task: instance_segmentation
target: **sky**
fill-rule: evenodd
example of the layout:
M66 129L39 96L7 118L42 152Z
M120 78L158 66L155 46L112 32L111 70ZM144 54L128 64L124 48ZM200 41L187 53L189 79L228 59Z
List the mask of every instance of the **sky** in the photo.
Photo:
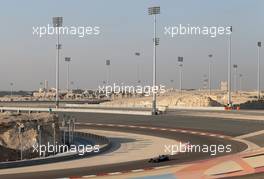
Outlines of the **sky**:
M183 88L202 88L203 75L208 75L208 54L213 54L212 77L212 88L219 88L219 81L227 79L228 41L228 35L218 36L214 38L202 35L197 36L191 35L179 36L172 38L164 34L164 27L190 24L190 26L233 26L232 41L232 64L238 64L238 73L243 74L242 89L257 89L257 41L264 41L263 0L205 0L201 1L193 0L109 0L48 0L42 1L28 0L24 1L16 0L6 0L1 2L0 13L1 26L0 31L0 79L1 83L0 90L9 90L11 81L15 90L33 90L40 87L40 82L48 80L50 87L55 87L56 41L56 35L40 37L33 35L32 27L51 25L53 16L63 16L63 26L100 26L100 34L81 38L77 36L61 35L62 48L60 62L60 89L66 88L66 81L67 65L64 61L64 57L69 56L72 60L70 64L70 81L74 82L71 88L97 89L107 78L108 72L104 61L110 58L110 82L115 83L122 83L126 85L135 85L137 78L137 66L139 66L139 76L143 85L151 85L152 77L152 61L153 47L152 43L153 33L153 17L148 15L147 10L149 6L160 6L161 14L157 16L157 35L160 39L160 44L157 48L157 78L158 84L162 84L168 87L179 87L179 72L177 60L178 56L184 56L183 79ZM264 76L264 62L263 54L261 68L261 77ZM135 52L140 52L141 56L135 56ZM264 88L264 77L263 78L261 87Z

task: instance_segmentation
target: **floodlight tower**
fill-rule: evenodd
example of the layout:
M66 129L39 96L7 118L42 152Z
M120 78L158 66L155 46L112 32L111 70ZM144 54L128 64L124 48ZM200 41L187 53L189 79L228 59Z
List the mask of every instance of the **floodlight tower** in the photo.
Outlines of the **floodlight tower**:
M42 87L44 91L44 89L43 82L41 80L40 85L40 89L42 89Z
M74 81L71 81L70 84L72 89L74 89Z
M204 90L208 90L208 78L206 74L204 74L203 77L203 88Z
M182 96L182 80L183 76L182 78L183 74L183 71L182 73L183 69L183 57L178 57L178 64L180 72L180 86L179 84L180 88L180 93Z
M70 87L70 80L69 76L70 70L70 64L71 58L69 57L65 57L65 61L67 64L67 90L69 93Z
M209 73L208 77L209 89L209 93L211 96L211 72L212 64L212 60L211 60L213 56L214 55L210 54L208 55L209 59Z
M148 13L149 15L153 15L154 17L154 32L153 36L154 34L153 41L153 86L151 87L156 88L156 46L159 45L159 38L156 37L156 15L160 14L160 7L156 6L152 7L149 7L148 9ZM154 92L153 91L152 108L152 114L155 115L157 114L156 103L156 93Z
M231 32L229 36L229 41L228 45L229 43L228 54L228 106L230 107L232 106L231 91L231 62L232 64L231 59L231 46L232 40L231 35L233 32L233 28L234 27L230 26L230 30Z
M12 100L13 94L13 87L14 83L12 81L10 84L10 96Z
M111 61L110 60L106 60L106 65L108 69L107 76L107 85L110 85L110 69Z
M260 85L260 54L261 42L259 42L257 43L258 49L258 56L257 54L258 58L258 76L257 80L258 79L257 90L258 92L257 91L258 94L257 95L259 100L261 97L260 92L261 94Z
M239 74L239 88L242 93L242 82L243 74Z
M59 106L59 61L60 55L59 53L61 48L60 39L60 32L59 27L62 27L63 19L63 17L53 17L53 27L57 28L56 29L57 37L57 42L56 46L57 52L56 69L56 108L60 107Z
M236 64L234 64L233 67L235 71L234 78L234 91L236 94L237 90L237 71L238 65Z
M173 84L174 80L172 79L171 80L170 79L172 90L174 85Z
M141 81L139 75L139 63L137 63L137 82L139 85ZM139 52L135 52L135 56L138 56L138 58L141 54Z

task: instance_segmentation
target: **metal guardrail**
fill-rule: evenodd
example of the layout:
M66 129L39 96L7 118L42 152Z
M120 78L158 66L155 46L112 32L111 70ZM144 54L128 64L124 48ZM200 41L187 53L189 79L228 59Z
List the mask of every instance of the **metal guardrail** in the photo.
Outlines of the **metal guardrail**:
M89 139L97 142L94 143L102 145L106 145L110 143L110 141L107 137L94 134L90 133L87 133L75 131L74 134L75 132L75 136L88 138Z
M169 109L180 110L208 110L217 111L221 111L225 110L225 107L187 107L173 106L169 106L168 109L171 110Z
M85 109L73 108L75 109L69 108L37 108L29 107L31 108L25 107L1 107L0 110L0 112L10 111L21 112L26 112L30 113L35 112L67 112L90 113L99 113L116 114L120 114L139 115L151 115L151 111L144 111L126 110L114 110L108 109L110 110L104 109Z

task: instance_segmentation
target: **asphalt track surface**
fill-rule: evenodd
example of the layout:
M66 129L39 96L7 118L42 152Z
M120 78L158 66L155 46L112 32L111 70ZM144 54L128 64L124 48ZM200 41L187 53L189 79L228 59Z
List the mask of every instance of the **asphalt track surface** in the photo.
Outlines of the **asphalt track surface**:
M73 113L69 113L69 115L73 115L77 118L78 122L84 122L112 124L120 124L131 125L146 126L159 127L191 129L208 132L216 133L226 135L233 136L233 137L264 129L264 121L249 121L241 119L241 120L237 119L231 120L233 119L222 119L218 116L219 111L214 118L206 117L200 117L184 116L181 111L174 111L167 114L160 115L156 116L138 116L132 115L112 114L78 113L79 114ZM224 114L229 112L223 111Z
M256 131L263 130L264 126L263 121L230 120L222 119L215 119L203 117L195 117L178 115L174 112L163 115L155 116L140 116L130 115L108 114L82 113L69 113L69 115L75 116L80 123L91 123L114 124L119 124L139 126L158 127L184 129L192 130L215 133L234 137ZM154 163L150 163L146 160L135 161L94 167L87 167L65 170L58 170L50 171L19 174L2 175L0 178L17 178L21 179L38 178L56 178L74 176L79 176L121 171L126 171L134 169L143 168L154 167L158 166L193 162L194 161L201 160L213 157L206 153L185 153L174 156L171 161L156 164ZM110 130L137 133L163 137L192 143L193 144L216 145L221 144L225 145L232 144L232 153L236 153L245 149L246 149L246 145L240 142L207 136L202 136L190 134L184 134L175 132L165 131L154 132L150 130L137 128L135 129L105 126L100 126L92 125L86 126L82 125L78 125L77 128L88 128L106 130ZM264 179L264 174L255 174L257 175L244 176L248 179L251 179L263 177ZM224 155L223 153L216 156Z

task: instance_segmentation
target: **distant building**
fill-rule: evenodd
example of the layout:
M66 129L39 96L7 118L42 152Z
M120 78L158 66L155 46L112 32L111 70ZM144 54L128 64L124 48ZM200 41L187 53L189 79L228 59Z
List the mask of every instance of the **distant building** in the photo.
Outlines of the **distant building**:
M223 91L227 91L228 89L228 85L227 81L220 81L220 90Z
M44 89L40 88L39 91L33 93L33 97L37 99L51 99L55 98L56 94L56 89L53 88L49 89Z

